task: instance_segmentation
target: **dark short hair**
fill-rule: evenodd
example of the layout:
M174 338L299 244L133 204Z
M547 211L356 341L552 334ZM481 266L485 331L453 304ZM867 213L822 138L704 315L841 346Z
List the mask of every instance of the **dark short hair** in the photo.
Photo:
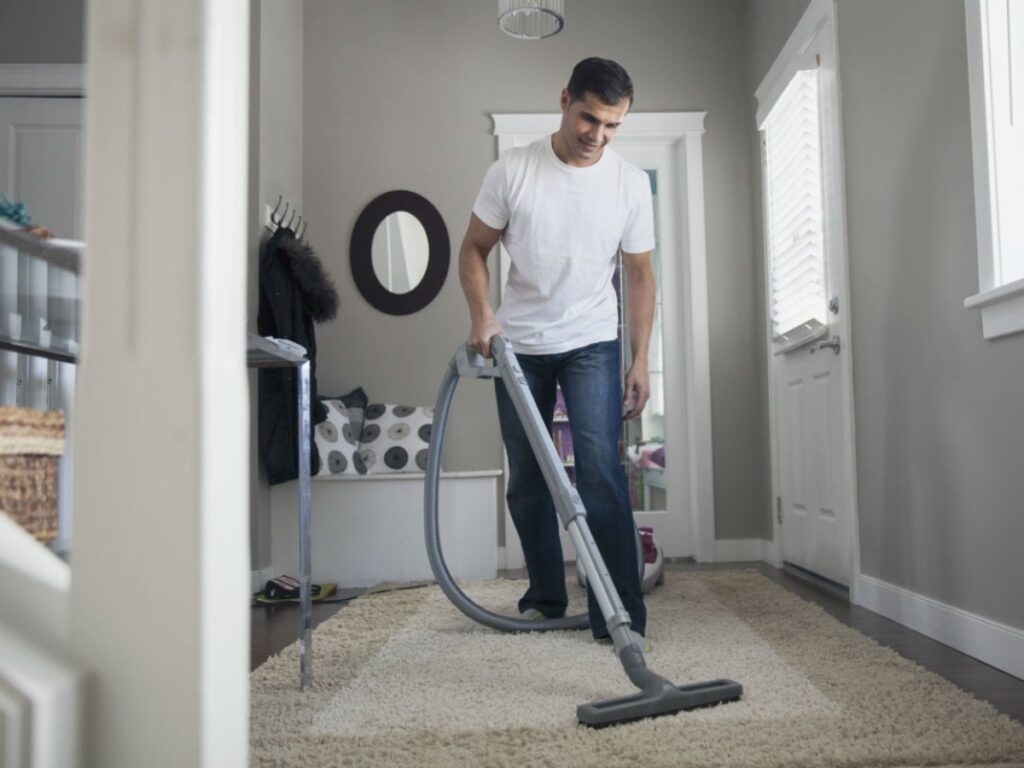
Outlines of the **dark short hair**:
M590 92L602 102L609 105L618 105L623 98L628 98L631 106L633 101L633 84L628 74L622 66L613 61L596 57L581 60L573 69L567 88L571 101L583 100L585 92Z

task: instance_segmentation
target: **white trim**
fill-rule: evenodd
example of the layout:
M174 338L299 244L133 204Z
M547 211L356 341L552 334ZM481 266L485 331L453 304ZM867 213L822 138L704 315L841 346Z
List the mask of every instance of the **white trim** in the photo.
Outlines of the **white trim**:
M672 147L678 172L682 245L681 283L688 292L679 306L689 332L684 347L683 371L691 377L685 389L688 395L686 409L690 487L691 528L696 542L695 556L701 561L715 560L713 467L708 304L702 141L706 112L683 112L679 113L631 113L616 133L615 144ZM499 153L516 146L522 146L557 130L561 119L561 113L539 114L493 114L494 133L498 140ZM508 275L509 257L500 245L500 285L504 285ZM501 562L502 567L513 568L521 566L508 547ZM515 541L515 532L506 526L506 542Z
M683 251L683 282L690 290L688 301L684 300L684 313L688 303L690 325L683 365L692 378L686 389L689 396L687 401L691 499L694 533L697 543L697 560L707 560L714 556L715 538L715 514L710 359L709 303L706 243L702 146L702 133L690 132L685 135L684 151L679 157L680 170L685 172L685 181L680 190L686 197L685 212L688 238Z
M976 308L981 310L983 334L984 339L992 339L1024 331L1024 279L1020 279L991 290L980 293L965 299L964 308Z
M182 65L197 67L202 99L190 104L199 117L197 170L199 216L196 231L200 255L193 279L199 278L198 305L195 309L199 393L198 476L199 678L199 765L242 768L247 762L249 706L247 669L237 663L238 645L248 646L249 593L243 577L249 562L249 429L248 378L244 345L248 231L250 43L250 0L201 0L195 27L201 47L193 59L185 58ZM144 149L136 161L145 169L148 154ZM154 87L148 78L139 77L139 87ZM186 566L183 576L187 584L191 576ZM150 12L143 6L140 16L146 18ZM150 210L142 203L143 217Z
M0 675L0 735L0 765L9 766L31 766L31 711L30 702L18 691L11 687Z
M773 540L761 540L762 544L762 560L767 563L777 568L782 568L783 564L780 543L777 537Z
M71 575L69 565L57 557L5 513L0 510L0 565L21 573L58 592L67 593L71 583Z
M275 574L278 573L276 566L272 564L250 572L250 592L254 594L263 590L267 581L274 577Z
M990 173L990 149L995 141L989 119L984 56L986 46L982 43L985 31L981 16L981 0L964 0L972 147L972 160L976 219L977 255L979 274L979 292L983 293L997 285L993 258L992 207L994 192L993 178Z
M841 323L836 326L841 338L843 361L840 370L842 392L843 458L844 497L849 511L850 547L847 574L851 600L855 600L857 579L860 574L859 518L856 453L855 411L853 377L853 325L851 311L848 238L846 210L843 126L837 15L835 0L812 0L756 92L758 101L757 122L758 129L796 70L805 65L809 47L822 30L829 26L831 51L835 61L834 72L822 78L820 96L822 107L821 125L823 158L825 165L826 218L839 223L827 236L829 247L836 250L843 273L831 276L830 293L839 299ZM782 564L781 529L777 514L776 500L780 494L777 437L779 428L776 417L775 356L770 321L766 334L772 496L770 509L774 539L765 560L778 566ZM770 307L770 274L766 267L762 289L766 307ZM763 236L768 232L767 213L762 203ZM767 259L768 245L764 243L763 258Z
M761 539L722 539L714 541L714 555L706 562L727 563L763 562L781 569L782 563L779 557L777 542ZM506 553L505 547L499 547L498 552L499 569L505 569ZM511 567L520 568L525 567L520 564Z
M964 308L981 310L983 338L992 339L1024 331L1024 278L1000 285L1002 265L998 263L1006 243L1000 242L999 219L1007 213L1001 209L996 178L999 161L993 112L993 98L991 75L993 63L989 53L987 9L983 7L985 0L964 0L972 144L973 185L974 189L979 292L964 300Z
M426 478L424 472L403 472L401 473L383 473L360 475L337 475L323 474L314 476L310 480L317 482L382 481L411 480L422 481ZM502 469L488 470L440 472L440 479L495 477L503 475Z
M775 565L777 558L777 547L774 542L761 539L719 539L714 542L715 551L714 561L719 563L736 562L765 562Z
M85 93L85 64L0 64L0 97L42 96L47 97L82 97Z
M28 733L7 733L10 723L4 729L4 737L13 737L18 743L14 745L0 745L0 758L4 765L61 766L71 768L87 764L81 755L86 733L85 713L86 669L70 657L53 651L44 640L26 638L0 624L0 694L6 689L5 701L0 703L0 714L20 721L29 720ZM21 740L27 734L27 744ZM14 758L10 764L6 758Z
M832 0L812 0L755 93L758 104L755 120L759 129L797 70L814 64L808 64L804 59L807 49L822 27L831 20L834 24L835 10Z
M843 125L839 41L836 0L827 0L827 11L832 29L831 42L835 62L834 73L822 83L823 120L824 132L834 131L830 139L823 144L823 151L831 157L833 175L832 179L834 211L840 223L836 235L836 247L841 248L843 271L840 285L836 291L844 314L841 343L845 345L846 361L841 370L843 401L843 441L845 494L849 512L850 547L847 584L852 601L856 596L856 581L861 572L859 525L859 510L853 350L854 346L848 233Z
M156 753L161 764L244 767L248 756L249 541L249 423L245 355L249 57L249 2L208 0L185 4L133 0L90 4L86 48L89 52L86 142L85 226L91 253L100 253L84 276L82 356L75 423L80 447L75 460L75 526L70 622L75 654L90 666L95 684L88 689L89 737L82 759L87 765L143 764ZM172 425L177 438L146 452L126 451L115 475L96 447L121 442L134 424L108 415L131 411L155 385L167 398L157 429ZM189 201L176 209L174 238L166 237L167 199ZM188 594L174 598L174 609L147 597L172 589ZM117 583L117 603L131 608L111 615L110 585ZM146 494L144 509L132 501Z
M1024 631L980 616L866 575L862 574L857 577L857 604L1018 678L1024 680Z

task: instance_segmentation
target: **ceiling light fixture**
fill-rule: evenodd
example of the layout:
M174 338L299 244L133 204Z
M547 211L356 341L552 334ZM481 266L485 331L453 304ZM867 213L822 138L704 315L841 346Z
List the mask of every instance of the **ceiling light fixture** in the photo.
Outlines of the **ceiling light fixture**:
M508 35L523 39L541 39L555 35L564 28L564 0L498 0L498 22L501 29Z

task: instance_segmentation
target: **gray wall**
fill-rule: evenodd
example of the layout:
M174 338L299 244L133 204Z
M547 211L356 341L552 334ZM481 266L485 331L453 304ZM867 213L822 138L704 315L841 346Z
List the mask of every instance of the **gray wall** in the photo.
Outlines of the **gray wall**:
M841 0L838 19L851 277L861 556L863 573L1016 627L1024 627L1024 605L1019 596L1019 562L1024 533L1024 335L984 342L978 312L962 308L963 299L978 291L970 127L963 1L957 0Z
M85 0L0 0L0 63L82 63L84 59Z
M969 104L963 2L955 0L840 0L838 18L851 286L861 562L864 574L1013 626L1024 626L1024 607L1017 595L1017 564L1024 529L1024 334L992 342L982 340L979 314L962 308L963 299L978 291ZM751 87L757 86L805 9L808 0L752 0L749 11ZM761 276L760 168L754 165L755 243Z
M748 70L751 78L748 95L751 100L752 106L756 108L753 94L773 63L809 4L810 0L748 0L747 7L748 35Z
M762 176L759 133L756 128L756 101L754 94L809 4L809 0L751 0L746 5L747 79L743 96L749 110L746 120L746 128L749 132L751 216L753 267L755 340L757 416L760 420L752 433L752 451L758 451L759 482L764 489L764 503L759 506L751 521L761 538L771 540L773 536L771 485L771 461L766 343L767 329L767 314L764 295L765 265L763 246ZM754 444L754 436L760 437L760 442Z
M250 217L252 234L248 277L249 309L249 329L255 333L258 302L258 257L259 239L263 236L264 206L276 204L279 195L302 212L303 189L302 176L303 41L302 0L253 0L251 11L252 24L250 77ZM256 570L270 565L270 502L269 487L257 457L257 377L254 371L250 374L251 448L250 471L252 569Z
M706 110L705 167L709 273L717 534L719 538L762 536L768 492L764 458L764 402L755 367L761 354L751 242L749 108L745 43L745 3L738 0L608 2L604 0L569 5L566 31L542 42L516 41L497 30L494 3L465 0L401 1L306 0L305 11L304 189L312 242L337 279L342 304L338 320L318 331L320 391L334 395L361 384L374 400L432 404L445 365L468 331L468 317L454 262L482 176L497 151L488 112L557 112L559 94L577 60L593 54L617 59L630 71L637 88L637 111ZM358 212L376 195L392 189L409 189L430 198L446 220L452 241L452 268L439 298L416 315L396 318L371 310L352 285L347 244ZM501 446L490 387L472 382L462 386L450 425L445 469L485 469L501 467ZM497 301L497 257L492 257L492 300Z

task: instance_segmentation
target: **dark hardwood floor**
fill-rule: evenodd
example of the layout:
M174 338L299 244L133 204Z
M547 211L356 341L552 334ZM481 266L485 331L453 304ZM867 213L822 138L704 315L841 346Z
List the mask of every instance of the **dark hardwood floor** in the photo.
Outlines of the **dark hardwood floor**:
M857 630L934 672L1018 721L1024 724L1024 682L988 665L870 611L848 602L764 563L697 564L685 561L668 563L667 568L672 571L723 569L742 567L755 569L796 595L820 606L840 622ZM295 603L275 606L260 606L252 608L250 668L254 669L298 638L299 630L299 614ZM313 627L343 609L348 602L313 604ZM352 599L362 594L363 590L340 590L339 597ZM503 572L502 576L508 578L525 578L524 572Z
M270 657L276 654L298 639L300 631L300 616L297 603L283 603L274 605L254 605L251 610L250 670L254 670ZM314 629L322 622L342 609L351 600L364 593L364 589L339 589L336 595L331 598L335 602L326 602L314 603L312 607L312 625ZM313 659L315 671L316 656L314 651Z

